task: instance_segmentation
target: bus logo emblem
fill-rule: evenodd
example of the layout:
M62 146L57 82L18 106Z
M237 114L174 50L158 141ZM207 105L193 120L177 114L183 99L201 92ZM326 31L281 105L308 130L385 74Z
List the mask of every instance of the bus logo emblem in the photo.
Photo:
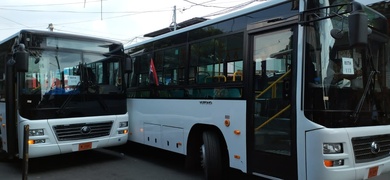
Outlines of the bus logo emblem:
M202 105L211 105L212 103L212 101L200 101L199 103Z
M374 141L371 143L371 153L374 154L378 154L381 150L379 145Z
M81 129L81 134L89 134L91 132L91 128L87 126L83 126Z

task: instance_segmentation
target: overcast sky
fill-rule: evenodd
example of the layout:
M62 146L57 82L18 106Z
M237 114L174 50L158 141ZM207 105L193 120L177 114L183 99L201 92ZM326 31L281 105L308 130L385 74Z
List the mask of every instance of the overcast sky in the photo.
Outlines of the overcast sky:
M251 5L259 4L261 0L256 1L254 0L33 0L0 0L0 41L22 29L33 29L48 30L47 27L51 22L54 26L54 31L90 35L117 40L123 43L141 41L144 34L163 28L168 27L173 21L173 7L176 6L176 22L178 23L196 17L216 18L211 14L215 14L223 13L228 7L239 7L248 3ZM381 0L357 0L366 3L373 3Z

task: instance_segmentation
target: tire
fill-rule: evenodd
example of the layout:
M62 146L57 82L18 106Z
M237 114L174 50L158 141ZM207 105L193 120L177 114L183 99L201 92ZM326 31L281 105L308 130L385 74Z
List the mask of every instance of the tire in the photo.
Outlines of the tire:
M223 168L224 170L223 162L224 164L221 147L221 143L218 136L215 132L211 131L207 131L203 133L203 144L201 147L201 163L204 173L206 179L222 179L223 177Z

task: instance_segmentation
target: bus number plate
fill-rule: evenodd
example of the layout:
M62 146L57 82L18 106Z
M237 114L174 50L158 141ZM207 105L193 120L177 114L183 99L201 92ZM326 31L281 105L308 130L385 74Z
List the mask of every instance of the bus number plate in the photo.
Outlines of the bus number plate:
M92 142L86 142L88 143L83 143L79 144L79 151L87 150L92 149Z
M372 166L369 170L368 174L368 178L374 177L377 176L378 171L379 167L377 166L373 167Z

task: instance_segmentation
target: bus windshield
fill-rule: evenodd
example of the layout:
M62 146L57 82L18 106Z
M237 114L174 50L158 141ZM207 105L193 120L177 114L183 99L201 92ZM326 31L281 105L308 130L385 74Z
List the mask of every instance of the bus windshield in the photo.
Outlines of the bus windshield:
M108 81L103 80L103 62L98 62L102 60L108 61L106 57L100 54L76 52L62 52L47 50L31 50L30 53L34 55L30 57L29 70L25 75L25 84L23 84L25 90L21 93L30 94L39 93L43 94L50 93L57 93L66 94L79 93L83 90L79 88L81 85L88 86L89 90L87 93L94 93L91 88L97 85L110 85L115 86L120 76L119 65L119 57L111 56L113 57L108 57L110 64L112 70L108 76ZM99 91L100 94L107 94L112 91ZM112 88L111 90L117 91L117 88ZM89 83L82 84L84 81ZM90 62L87 64L82 62Z
M367 14L368 20L368 44L364 47L359 47L351 46L349 42L348 16L347 7L348 1L322 1L308 1L308 9L318 9L312 16L308 15L307 20L314 19L306 25L305 62L304 64L305 68L304 74L305 88L303 92L305 95L304 105L305 115L313 121L327 127L335 127L368 126L390 124L389 114L390 110L388 106L390 98L388 94L390 83L390 76L387 28L387 20L381 15L375 11L367 7L363 6L363 10ZM323 6L329 6L332 8L322 9Z
M124 57L114 45L106 42L102 42L85 40L74 40L63 38L54 38L41 36L37 36L33 38L35 44L27 50L30 54L28 71L21 78L19 91L22 99L21 104L21 114L31 119L50 118L56 118L74 116L86 116L107 114L111 114L118 109L111 109L111 104L115 104L116 99L126 99L118 97L124 96L121 79L122 75L120 64ZM125 113L125 108L121 110Z

